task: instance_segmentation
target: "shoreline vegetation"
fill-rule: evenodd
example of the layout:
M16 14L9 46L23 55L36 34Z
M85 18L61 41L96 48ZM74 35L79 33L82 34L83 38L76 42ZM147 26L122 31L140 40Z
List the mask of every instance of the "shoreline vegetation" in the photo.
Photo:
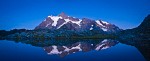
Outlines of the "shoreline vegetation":
M87 34L81 34L83 33L78 34L70 32L70 35L68 32L60 33L59 34L56 32L50 32L47 30L37 30L39 31L35 30L37 31L33 30L19 29L14 29L9 31L1 30L0 31L0 39L19 39L17 40L22 39L43 39L44 41L44 39L48 40L55 39L109 39L107 38L112 39L114 39L118 37L114 34L92 34L91 32Z

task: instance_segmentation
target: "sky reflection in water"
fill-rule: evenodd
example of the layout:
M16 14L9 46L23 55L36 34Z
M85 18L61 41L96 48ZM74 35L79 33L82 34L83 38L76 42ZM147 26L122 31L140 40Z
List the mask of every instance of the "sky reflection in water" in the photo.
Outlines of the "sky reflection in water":
M101 41L97 41L100 43L84 42L78 42L72 43L65 45L61 45L57 44L49 46L43 47L32 46L31 44L18 43L12 42L14 41L2 40L0 42L0 51L1 49L0 56L1 57L0 61L11 61L9 60L18 61L34 61L32 60L41 61L60 61L85 61L83 60L90 61L111 61L109 60L114 61L145 61L145 59L139 51L135 47L119 43L119 42L115 40L105 39Z

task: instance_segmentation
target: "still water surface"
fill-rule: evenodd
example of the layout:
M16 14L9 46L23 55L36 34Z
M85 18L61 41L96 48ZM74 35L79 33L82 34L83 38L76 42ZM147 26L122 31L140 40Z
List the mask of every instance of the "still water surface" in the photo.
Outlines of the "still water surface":
M7 40L0 40L0 61L146 61L142 54L138 51L138 49L133 46L128 45L120 43L119 42L119 41L107 39L103 39L105 40L95 41L78 41L74 42L66 41L65 42L61 41L53 42L53 44L51 40L51 43L47 41L47 43L50 43L50 45L41 46L41 44L40 43L36 44L26 43L25 40L23 44L23 42L18 42ZM45 41L44 43L46 43Z

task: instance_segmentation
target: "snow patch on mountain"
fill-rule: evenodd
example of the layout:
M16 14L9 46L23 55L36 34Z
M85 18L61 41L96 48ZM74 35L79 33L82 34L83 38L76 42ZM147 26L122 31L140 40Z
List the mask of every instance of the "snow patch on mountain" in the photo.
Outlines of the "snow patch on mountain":
M100 28L104 31L107 31L109 29L104 28Z
M71 21L71 22L76 24L80 26L82 26L80 24L82 20L78 20L80 21Z
M93 30L93 26L92 24L90 30Z
M80 26L82 26L80 24L82 20L77 21L73 21L69 19L63 19L66 21L56 29L58 29L67 23L70 22L74 23Z
M72 20L69 19L63 19L66 21L58 27L56 28L58 29L70 21Z
M101 26L104 27L106 27L102 25L104 24L100 24L102 23L98 20L96 20L96 23Z
M102 21L102 23L106 24L110 24L108 22L104 21Z
M45 26L47 27L52 23L50 23Z
M52 26L56 26L57 25L57 21L60 19L62 19L62 17L58 16L47 16L49 17L54 21L52 25Z

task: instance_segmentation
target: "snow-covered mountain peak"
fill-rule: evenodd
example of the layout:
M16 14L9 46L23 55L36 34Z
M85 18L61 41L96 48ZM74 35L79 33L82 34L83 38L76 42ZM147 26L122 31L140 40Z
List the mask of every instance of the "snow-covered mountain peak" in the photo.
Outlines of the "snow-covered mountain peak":
M120 30L117 26L111 24L105 21L99 20L93 20L86 18L81 19L74 17L69 16L67 15L63 12L57 16L52 16L52 15L47 17L42 23L35 28L36 29L51 29L49 30L55 29L53 30L62 29L76 31L80 31L91 30L94 31L92 30L97 30L101 31L101 30L105 32L114 32Z

